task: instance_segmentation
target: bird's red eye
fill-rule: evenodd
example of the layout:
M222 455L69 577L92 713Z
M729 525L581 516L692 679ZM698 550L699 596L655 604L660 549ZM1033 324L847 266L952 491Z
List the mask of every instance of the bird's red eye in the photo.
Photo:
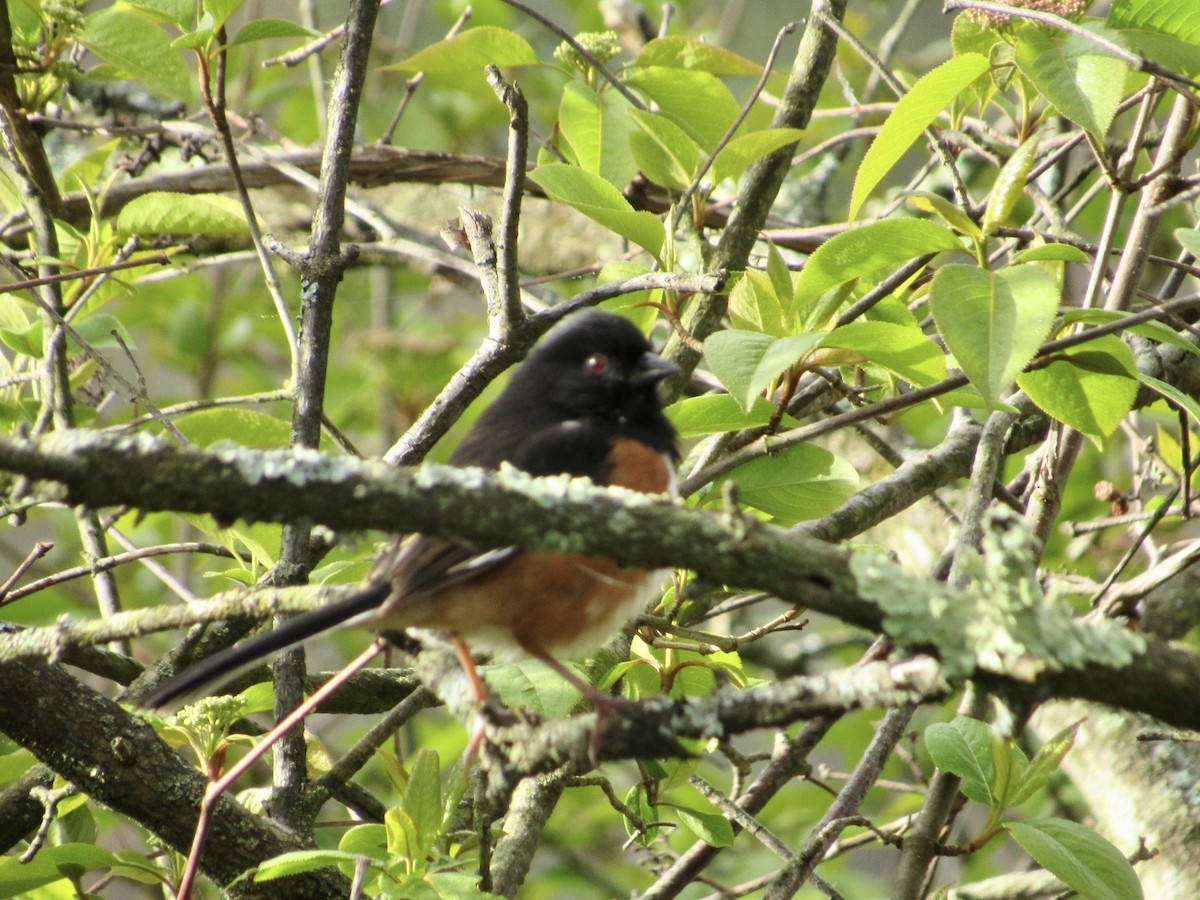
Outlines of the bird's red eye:
M598 353L588 356L584 363L585 370L591 374L596 375L600 375L607 371L609 364L609 360L607 356Z

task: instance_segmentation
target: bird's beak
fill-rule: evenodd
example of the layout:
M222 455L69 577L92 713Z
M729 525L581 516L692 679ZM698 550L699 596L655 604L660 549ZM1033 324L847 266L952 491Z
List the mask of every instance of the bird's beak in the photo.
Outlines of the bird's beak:
M637 386L653 385L679 372L679 367L672 362L652 353L646 353L639 359L632 372L630 380Z

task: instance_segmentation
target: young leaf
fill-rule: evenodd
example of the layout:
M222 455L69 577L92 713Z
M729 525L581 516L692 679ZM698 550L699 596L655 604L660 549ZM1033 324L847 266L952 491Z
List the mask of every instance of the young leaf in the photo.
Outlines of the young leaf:
M780 525L785 526L826 515L841 506L858 488L859 481L857 471L845 460L820 447L808 444L797 444L773 455L756 458L740 466L730 474L716 482L733 481L737 484L739 501L770 516Z
M1091 258L1088 254L1076 247L1063 243L1053 243L1022 250L1013 255L1013 265L1031 262L1048 261L1087 264L1091 262Z
M673 404L664 410L682 439L756 427L766 426L771 421L776 409L762 398L757 398L749 412L744 412L736 399L729 394L709 394L703 396L684 399ZM785 415L782 420L788 428L796 424L795 420Z
M255 19L241 28L230 42L228 46L234 46L272 39L283 38L304 38L309 39L320 36L320 32L304 27L298 23L279 19Z
M996 803L992 791L995 775L992 753L992 738L988 725L975 719L959 716L950 723L935 723L926 729L924 737L926 747L936 767L961 777L963 784L962 791L972 800L992 807Z
M978 53L967 53L952 58L921 77L897 103L865 155L856 175L851 199L849 217L853 220L869 194L945 108L965 89L989 68L988 58Z
M109 8L90 16L78 42L129 77L140 81L153 91L167 97L188 100L191 96L191 76L180 52L172 48L168 36L162 29L136 14L117 9Z
M837 328L822 341L822 347L833 347L855 351L874 363L888 369L917 386L926 386L945 379L947 375L945 356L939 347L918 328L879 321L859 321Z
M941 225L922 219L892 219L883 220L846 231L826 241L810 257L798 275L793 300L793 314L834 287L856 279L869 277L913 259L929 254L962 249L961 239Z
M564 89L559 111L559 129L573 150L579 165L614 184L626 184L637 174L638 166L630 149L630 138L634 128L629 116L632 109L627 99L615 91L604 91L598 95L581 82L570 82Z
M737 135L726 144L717 155L709 171L713 183L718 184L726 179L738 179L747 167L761 158L783 147L797 142L804 134L802 130L791 128L773 128Z
M418 839L421 858L427 855L439 833L443 815L439 757L436 752L428 748L421 748L413 759L408 782L402 802L405 811L411 819Z
M1034 860L1081 895L1092 900L1141 900L1143 893L1136 872L1119 850L1099 834L1077 823L1060 819L1041 819L1029 821L1008 823L1004 826Z
M331 850L301 850L284 853L260 863L254 871L253 880L257 882L269 881L341 864L352 866L358 862L358 857L354 854Z
M909 204L919 211L933 213L940 217L951 227L960 233L976 239L983 238L983 231L964 211L951 201L933 193L918 191L908 195L907 200ZM960 15L959 19L966 18Z
M1108 437L1130 410L1137 394L1138 373L1132 353L1126 344L1114 335L1107 335L1068 350L1046 366L1018 375L1017 383L1041 409L1060 421L1086 434L1098 437Z
M1129 67L1127 63L1111 55L1081 35L1046 32L1037 26L1021 28L1017 36L1016 63L1021 70L1061 115L1100 138L1105 135L1122 98ZM1118 44L1122 43L1120 34L1095 24L1085 26Z
M729 310L731 320L735 327L760 332L774 336L783 336L786 332L784 321L784 306L791 298L791 290L781 298L768 276L753 270L747 270L730 291Z
M381 71L403 71L436 74L463 75L467 73L482 73L486 65L509 66L535 65L538 61L535 51L522 37L510 31L493 26L481 26L469 29L455 36L427 46L403 61L384 67Z
M774 378L799 361L809 351L818 345L824 336L823 331L778 338L759 333L731 329L715 333L706 340L704 354L713 373L738 401L745 412L750 410L756 397Z
M761 66L737 54L713 44L682 36L670 36L649 41L641 50L636 65L640 67L659 66L707 72L716 75L741 75L758 76L762 70Z
M1032 137L1025 140L1005 163L998 174L989 197L982 224L982 230L985 235L990 235L999 227L1005 223L1025 190L1026 181L1036 159L1036 153L1040 138L1036 132Z
M707 152L712 152L740 112L739 105L728 88L714 75L701 71L653 66L633 69L627 80L628 84L643 92L654 101L662 114L675 122Z
M732 826L729 820L719 813L699 810L673 804L673 810L678 816L682 824L701 840L713 847L725 847L733 843L734 836Z
M995 403L1034 355L1051 328L1057 309L1060 289L1053 276L1035 265L1012 267L993 272L966 265L952 264L939 269L930 286L930 304L938 329L965 375L990 403Z
M1168 69L1195 78L1200 72L1200 19L1191 8L1191 15L1185 14L1177 0L1113 0L1107 20L1109 27L1120 29L1122 37L1147 58Z
M232 198L217 194L202 194L194 195L154 191L135 198L122 209L118 217L117 230L124 234L207 234L212 235L245 234L247 227L241 206Z
M1060 731L1043 744L1029 764L1011 799L1010 805L1015 807L1025 802L1046 784L1050 775L1058 769L1062 761L1073 745L1076 734L1081 723L1075 722Z
M684 191L692 180L699 166L700 150L685 131L667 117L630 108L626 116L640 129L629 134L629 144L638 167L651 181L673 190Z
M555 163L540 166L530 172L529 177L543 188L550 199L570 206L658 257L665 240L665 232L662 222L650 212L635 211L623 195L611 184L599 176L575 166Z

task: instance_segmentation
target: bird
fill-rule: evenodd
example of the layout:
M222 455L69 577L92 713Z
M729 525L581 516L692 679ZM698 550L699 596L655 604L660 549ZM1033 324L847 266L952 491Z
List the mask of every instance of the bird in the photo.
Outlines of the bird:
M228 648L168 679L141 701L142 708L162 708L283 649L347 624L365 625L385 634L413 627L447 631L478 703L488 703L488 692L473 663L472 650L509 655L516 650L540 660L579 690L601 716L618 704L560 662L557 655L573 655L599 647L642 609L661 582L661 573L618 564L602 556L516 548L482 549L464 541L413 534L396 539L377 557L360 590L327 606L290 618L276 628ZM627 319L607 311L587 309L567 315L543 336L512 374L499 396L482 412L448 460L451 465L496 470L506 464L534 476L567 475L650 494L676 497L677 435L658 396L658 384L679 368L655 354L643 332Z

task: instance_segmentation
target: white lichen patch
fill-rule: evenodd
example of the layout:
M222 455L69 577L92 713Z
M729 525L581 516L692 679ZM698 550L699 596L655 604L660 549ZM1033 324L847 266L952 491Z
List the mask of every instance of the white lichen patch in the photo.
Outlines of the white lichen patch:
M857 553L851 558L851 569L861 596L876 603L885 614L884 630L901 645L916 648L934 647L949 678L961 678L982 671L1030 682L1041 674L1092 663L1122 667L1145 648L1144 639L1112 622L1081 620L1055 594L1044 595L1036 576L1036 554L1022 520L1007 510L993 516L986 533L982 554L972 553L961 566L969 581L961 590L911 575L883 556Z

